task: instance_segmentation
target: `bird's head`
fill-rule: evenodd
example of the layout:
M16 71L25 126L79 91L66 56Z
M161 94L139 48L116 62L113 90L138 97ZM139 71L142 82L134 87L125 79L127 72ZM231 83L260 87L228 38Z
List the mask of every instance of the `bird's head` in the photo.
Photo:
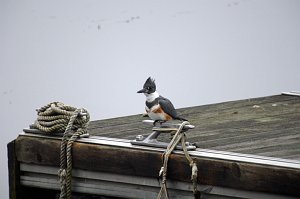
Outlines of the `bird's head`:
M150 94L155 92L156 91L156 87L155 80L153 78L149 77L144 84L143 89L142 89L136 92L139 93Z

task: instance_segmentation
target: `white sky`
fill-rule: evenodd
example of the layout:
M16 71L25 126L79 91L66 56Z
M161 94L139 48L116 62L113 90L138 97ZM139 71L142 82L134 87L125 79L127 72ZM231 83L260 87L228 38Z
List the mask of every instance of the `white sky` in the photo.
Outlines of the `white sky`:
M171 99L177 108L277 94L283 91L300 91L300 1L296 0L194 0L190 1L176 0L126 1L122 0L116 1L106 0L50 1L32 0L16 1L0 0L0 98L2 135L0 153L1 160L4 164L0 170L0 187L1 198L8 198L7 164L6 159L6 144L17 137L22 130L36 119L35 109L53 101L60 101L70 105L88 108L93 120L142 113L144 109L144 96L136 93L142 86L147 77L151 76L156 79L157 87L160 94Z

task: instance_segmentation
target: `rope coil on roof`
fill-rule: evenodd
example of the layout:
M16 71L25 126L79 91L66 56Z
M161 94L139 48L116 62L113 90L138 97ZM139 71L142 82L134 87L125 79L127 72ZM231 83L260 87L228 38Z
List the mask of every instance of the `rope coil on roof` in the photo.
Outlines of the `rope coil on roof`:
M63 133L61 145L60 158L60 169L58 173L60 178L61 188L60 199L71 199L71 190L72 182L71 184L72 174L72 155L71 151L73 142L82 136L88 136L87 131L87 127L90 120L90 116L87 110L83 108L76 108L71 106L65 105L60 102L53 102L44 106L37 110L38 116L32 127L38 129L43 132L49 134Z

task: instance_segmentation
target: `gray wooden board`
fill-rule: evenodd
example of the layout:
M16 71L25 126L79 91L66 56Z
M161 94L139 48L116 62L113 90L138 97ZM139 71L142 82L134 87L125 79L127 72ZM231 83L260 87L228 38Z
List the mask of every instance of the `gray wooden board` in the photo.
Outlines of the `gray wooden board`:
M72 181L73 183L73 191L83 193L104 195L107 196L116 196L124 198L141 199L156 198L158 192L160 188L159 182L157 179L144 177L131 176L109 173L97 172L75 169L74 168ZM21 180L21 184L24 186L59 190L60 186L58 177L57 175L58 167L45 166L21 163L21 169L22 173ZM198 188L203 191L202 197L207 198L212 198L219 199L226 198L230 199L247 198L258 198L262 199L266 198L281 199L293 199L294 197L270 194L259 192L253 192L214 186L215 187L210 186L200 185ZM192 187L190 183L187 183L168 180L168 190L170 198L186 199L190 199L194 198L192 192Z
M189 141L194 143L199 147L205 149L210 149L274 157L300 160L300 96L277 95L272 96L213 104L179 109L178 112L190 121L190 123L197 127L187 134ZM94 121L91 122L89 128L89 134L115 138L134 139L136 135L142 135L146 136L152 132L149 126L142 124L142 120L146 119L141 115L137 115ZM162 135L158 138L163 141L169 141L169 135ZM141 113L144 107L141 106Z

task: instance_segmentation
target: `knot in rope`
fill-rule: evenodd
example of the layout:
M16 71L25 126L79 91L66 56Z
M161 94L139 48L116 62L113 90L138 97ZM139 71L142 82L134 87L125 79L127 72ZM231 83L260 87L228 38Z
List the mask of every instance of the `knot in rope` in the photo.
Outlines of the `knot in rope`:
M66 178L67 174L66 176L66 170L64 169L60 169L58 173L58 174L60 178L60 183L62 184L66 184Z
M72 155L71 151L73 142L77 139L84 135L88 136L87 132L87 128L90 120L90 116L87 110L83 108L77 108L70 106L64 104L60 102L53 102L44 106L37 110L38 116L36 121L34 122L33 127L45 133L52 134L63 133L61 145L60 158L60 169L58 173L60 179L61 187L60 199L71 199L71 189L72 167Z

